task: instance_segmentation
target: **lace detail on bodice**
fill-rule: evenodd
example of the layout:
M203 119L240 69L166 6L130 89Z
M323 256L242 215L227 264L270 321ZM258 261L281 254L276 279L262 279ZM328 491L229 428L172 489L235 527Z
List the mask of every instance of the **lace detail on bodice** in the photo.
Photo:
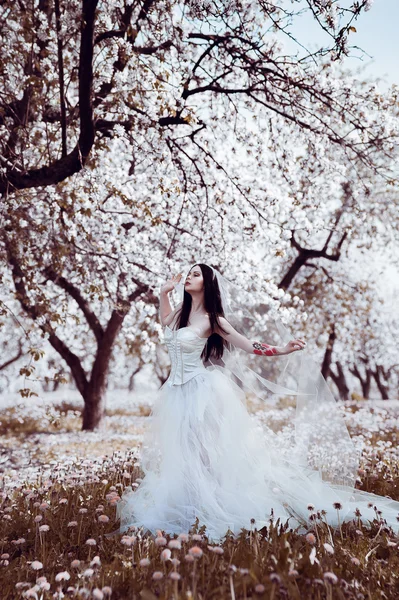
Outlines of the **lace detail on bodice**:
M168 385L180 385L188 381L195 376L206 371L201 356L204 347L208 338L200 338L190 327L184 327L177 330L172 330L169 326L165 326L164 331L164 336L171 362L171 371L167 381Z

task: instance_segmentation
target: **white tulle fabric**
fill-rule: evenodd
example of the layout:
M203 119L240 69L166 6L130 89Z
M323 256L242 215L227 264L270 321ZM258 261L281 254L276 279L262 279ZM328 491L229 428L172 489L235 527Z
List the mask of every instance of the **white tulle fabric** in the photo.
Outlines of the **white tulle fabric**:
M332 506L336 502L343 504L338 516L341 521L355 519L355 509L360 508L364 522L375 517L374 509L367 504L371 502L383 511L383 516L394 529L398 530L399 503L371 494L353 491L351 487L332 485L322 479L321 473L284 456L275 443L275 433L261 426L247 411L244 391L216 367L204 368L200 355L207 340L199 337L189 326L174 331L166 326L164 333L172 364L171 374L161 389L152 410L143 439L141 465L145 475L137 490L127 487L117 506L117 515L120 519L119 534L133 526L140 527L155 535L158 528L169 534L188 532L198 517L200 526L205 524L207 537L214 542L221 541L229 529L236 535L244 528L261 527L269 524L271 516L305 531L309 523L309 505L326 511L326 519L331 526L338 526L337 510Z

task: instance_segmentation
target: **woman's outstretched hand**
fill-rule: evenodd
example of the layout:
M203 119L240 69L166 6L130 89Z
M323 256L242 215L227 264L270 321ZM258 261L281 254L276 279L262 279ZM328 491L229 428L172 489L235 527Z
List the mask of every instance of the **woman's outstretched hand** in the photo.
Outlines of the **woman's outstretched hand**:
M284 352L285 354L289 354L293 352L301 350L306 346L306 342L304 340L300 339L296 339L294 340L290 340L284 348Z
M177 284L181 281L182 276L181 272L180 274L174 275L164 283L161 287L161 292L167 293L173 290Z

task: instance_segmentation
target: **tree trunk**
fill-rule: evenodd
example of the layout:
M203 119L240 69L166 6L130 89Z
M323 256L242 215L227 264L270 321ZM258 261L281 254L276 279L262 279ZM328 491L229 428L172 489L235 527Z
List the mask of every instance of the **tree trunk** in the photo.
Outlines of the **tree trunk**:
M82 430L92 431L98 428L104 416L105 410L105 403L106 381L104 385L97 385L93 387L89 386L87 392L84 397L84 402Z
M143 365L143 363L140 359L138 367L131 373L129 380L128 388L129 392L133 391L135 386L135 377L137 374L141 369Z
M336 338L335 323L332 323L329 336L323 361L321 373L326 380L330 374L330 370L332 358L333 349Z
M349 388L347 384L345 374L341 364L338 360L336 363L337 369L337 374L334 373L330 366L329 374L334 382L338 389L339 395L342 400L349 400Z
M373 373L374 378L380 393L383 400L388 400L389 398L389 387L383 383L381 379L382 371L382 367L379 365L377 365L376 369Z
M94 430L99 426L105 411L105 395L107 388L109 370L111 357L114 344L130 306L130 302L121 302L119 308L113 311L102 338L98 345L95 359L93 365L90 380L86 386L83 394L84 404L82 430Z
M362 394L365 399L369 399L371 383L371 379L372 373L371 369L367 367L365 369L365 377L362 376L356 364L350 371L359 379L362 389Z

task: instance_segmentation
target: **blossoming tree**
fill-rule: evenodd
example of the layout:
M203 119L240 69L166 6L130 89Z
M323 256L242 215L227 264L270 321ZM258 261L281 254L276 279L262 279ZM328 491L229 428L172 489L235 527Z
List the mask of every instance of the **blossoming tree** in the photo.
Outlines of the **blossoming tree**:
M156 321L156 288L169 271L196 260L199 254L242 283L257 263L250 254L260 248L278 260L301 248L300 231L320 235L326 222L343 241L328 240L338 254L370 208L369 189L392 187L398 126L396 90L381 94L378 89L343 72L339 62L347 52L355 21L370 4L367 0L343 7L338 2L307 2L316 20L330 35L331 45L306 57L288 56L272 32L285 30L300 2L288 14L280 2L225 3L77 1L50 4L37 0L30 12L4 1L0 9L6 43L0 48L0 60L4 66L3 99L0 115L0 192L3 196L1 257L8 270L3 283L11 281L22 310L66 363L84 400L83 429L94 429L101 421L111 359L122 325L126 339L151 353L160 328ZM278 289L271 270L275 260L270 260L254 290L254 300L276 296ZM282 291L292 286L307 261L294 262L280 267ZM349 204L342 199L343 185L352 186Z

